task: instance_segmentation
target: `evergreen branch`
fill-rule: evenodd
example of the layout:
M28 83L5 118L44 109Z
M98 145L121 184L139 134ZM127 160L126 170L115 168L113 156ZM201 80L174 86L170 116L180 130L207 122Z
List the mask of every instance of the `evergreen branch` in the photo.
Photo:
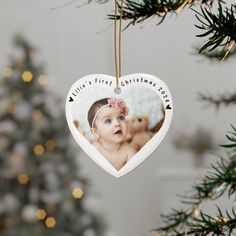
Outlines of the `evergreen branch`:
M154 231L158 231L167 232L167 233L171 231L177 232L181 231L191 217L193 213L192 209L184 210L180 210L172 209L172 211L170 214L166 215L162 214L161 217L166 226L161 227L157 229L152 230Z
M221 48L220 52L221 60L225 60L229 55L235 51L236 33L236 4L232 4L230 8L223 9L221 2L219 0L218 14L214 14L209 10L205 8L201 7L201 14L195 10L196 14L196 18L200 21L201 25L196 25L196 27L200 29L206 31L203 33L196 36L199 37L204 37L209 36L208 41L200 48L199 53L206 51L210 52L217 48Z
M236 92L232 94L225 96L227 95L221 95L217 97L215 97L215 98L210 95L205 95L200 93L199 95L200 99L216 106L216 108L219 108L220 105L236 105Z
M198 54L199 55L203 56L205 58L209 59L210 61L214 61L218 62L222 57L222 53L221 51L216 49L217 50L209 51L211 52L204 50L206 51L201 52L201 54L199 54L199 52L200 48L199 47L195 47L194 50L195 50L193 54L196 55ZM225 62L229 59L234 58L232 57L236 55L236 47L235 49L231 51L230 57L225 58Z
M218 214L214 217L200 211L200 213L196 212L198 206L193 206L193 208L185 211L172 210L172 212L168 215L161 215L162 220L166 225L153 230L153 231L158 232L165 235L177 236L194 235L200 235L205 236L210 234L213 235L224 235L228 232L228 236L236 226L236 213L233 207L231 215L227 210L224 216L221 210L217 205Z
M232 124L231 126L233 130L234 131L228 132L230 134L226 134L226 138L232 143L229 144L221 145L222 147L229 148L236 148L236 129Z
M209 215L198 210L199 207L202 202L207 199L216 199L220 197L228 190L228 198L236 192L236 154L234 153L230 158L226 159L221 158L217 163L211 166L211 171L208 172L200 183L194 185L192 189L193 193L189 196L182 196L183 198L182 202L185 204L191 204L187 210L173 210L169 215L161 215L162 220L165 225L154 230L160 232L161 234L174 236L197 235L205 236L209 234L215 236L228 234L229 236L236 226L236 214L233 207L231 215L227 210L225 217L219 207L217 207L218 211L218 215L215 217ZM236 144L236 127L232 126L232 131L226 135L227 139L234 144ZM224 147L226 145L220 145Z
M212 163L211 168L213 169L207 173L202 181L202 182L196 184L192 187L193 191L192 195L190 196L182 196L183 200L181 201L186 204L192 204L197 205L201 204L202 201L208 198L212 199L216 199L223 195L228 188L229 190L229 196L231 196L234 192L235 194L236 180L236 160L234 155L229 161L227 160L223 160L221 157L221 160L214 165Z
M232 207L232 214L230 215L227 210L226 212L227 218L223 215L219 207L217 207L218 209L218 215L215 217L209 216L211 215L206 214L201 211L199 219L194 219L196 220L192 223L188 225L191 229L191 230L187 232L188 236L190 234L196 235L196 234L204 236L209 234L214 235L224 235L233 231L233 230L236 226L236 215L234 210Z
M138 23L142 22L153 16L156 16L161 19L159 20L158 25L162 23L169 12L170 13L177 13L177 11L180 11L184 9L187 5L192 6L194 3L203 4L210 6L213 4L214 0L200 0L202 1L194 0L140 0L140 2L139 2L131 0L124 0L124 4L122 10L122 19L126 20L130 20L130 22L127 27L132 24L134 25ZM115 15L111 14L107 16L109 17L108 18L113 20L115 19ZM118 2L117 4L118 4L119 13L121 13L121 6ZM120 19L120 14L118 14L116 19Z

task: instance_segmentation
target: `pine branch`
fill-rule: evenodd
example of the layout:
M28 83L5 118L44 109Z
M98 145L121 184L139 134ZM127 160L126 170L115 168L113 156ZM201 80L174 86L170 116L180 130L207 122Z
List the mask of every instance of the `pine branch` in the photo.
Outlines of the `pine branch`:
M236 147L236 129L232 124L231 126L233 130L233 131L228 132L228 134L226 134L226 138L232 143L229 144L221 145L222 147L229 148L233 148L235 151Z
M195 219L194 222L188 225L191 229L190 231L187 231L187 234L200 235L204 236L207 235L225 235L226 233L229 235L231 234L233 230L236 226L236 215L233 207L231 216L226 210L226 216L223 215L219 207L217 207L218 209L218 215L215 217L209 215L204 213L201 210L199 219Z
M221 212L220 208L218 208L219 215L215 217L212 217L200 211L200 213L198 212L198 208L203 201L207 199L216 199L222 196L228 188L228 195L229 197L235 193L236 187L236 160L234 155L229 162L227 166L224 160L222 160L215 165L211 165L213 170L206 175L202 182L193 186L194 194L189 197L184 197L185 199L182 203L189 204L193 204L186 210L178 210L174 209L170 214L166 215L161 215L162 220L165 225L154 230L154 231L158 231L166 235L175 235L179 236L188 235L194 235L198 234L202 235L206 235L210 233L213 235L219 235L224 232L229 232L236 227L236 218L234 210L232 208L233 216L231 216L227 211L227 221L226 218Z
M131 21L130 22L127 27L132 24L135 25L136 23L140 23L144 21L153 16L157 16L160 19L157 25L161 24L164 20L168 13L177 13L177 11L181 11L182 10L187 6L191 7L195 3L199 4L203 4L211 6L213 4L214 0L200 0L202 1L194 0L142 0L139 2L131 0L124 0L122 19L127 20ZM108 14L109 19L115 20L115 16L113 14L109 15ZM121 12L121 6L118 2L118 5L119 13ZM117 19L120 19L120 14L117 14Z
M230 54L235 52L236 48L235 49L236 35L236 4L232 4L230 8L223 8L221 2L219 2L218 9L218 13L216 14L212 13L210 9L209 10L205 8L201 7L201 14L195 10L197 19L201 22L201 25L195 25L198 29L205 31L204 33L197 35L197 37L204 37L208 36L209 37L207 41L201 48L199 51L199 53L206 51L211 52L217 48L221 48L220 52L221 60L226 59Z
M184 196L185 200L182 201L183 203L199 205L201 202L207 198L216 199L223 195L228 188L229 197L235 193L236 187L236 154L234 153L229 159L225 159L221 158L216 164L212 164L211 167L212 170L208 172L202 182L194 185L193 188L194 193L189 197ZM226 134L226 137L231 143L219 146L226 148L236 148L236 128L231 124L233 131L227 132L230 134Z
M201 54L199 54L199 52L201 47L194 47L194 53L192 54L196 55L200 55L203 56L203 57L208 59L213 62L214 61L219 62L221 60L222 56L222 52L220 50L216 49L212 51L209 51L211 52L204 50L206 51L201 52ZM232 59L236 54L236 50L234 50L230 52L230 57L226 57L224 61L225 62L229 60L227 59Z
M163 221L169 222L169 225L153 230L165 235L173 235L179 236L192 235L203 235L201 236L210 235L221 235L230 234L236 226L236 215L233 207L231 215L227 210L224 216L222 212L217 206L218 214L214 217L202 212L195 214L195 210L190 211L186 212L173 210L173 213L167 216L162 216Z
M213 97L210 95L201 94L200 92L199 97L199 98L204 101L209 102L207 103L212 104L217 107L218 109L220 105L235 105L236 103L236 92L227 96L225 95L224 94L217 97Z
M189 203L197 205L201 203L204 200L208 198L212 199L216 199L223 195L228 188L229 192L229 198L234 192L235 194L236 180L236 161L235 156L230 157L230 161L222 159L214 165L211 165L212 170L208 172L208 173L205 177L202 182L194 185L193 188L194 192L189 198L188 196L189 201L185 200L181 202L187 203L189 204Z
M162 214L161 217L163 221L166 225L157 229L152 230L154 231L158 231L165 232L167 233L171 231L178 232L182 230L187 223L188 221L191 217L193 212L191 209L185 210L180 210L172 209L172 211L170 214L166 215Z
M221 197L228 189L228 198L236 192L236 151L230 158L226 159L221 158L216 164L211 166L211 171L208 172L200 183L194 185L192 189L193 193L189 196L183 196L183 203L191 205L185 210L173 210L169 215L161 215L162 220L165 225L154 230L165 235L175 235L179 236L190 235L223 235L227 234L230 235L236 226L236 214L233 208L231 215L227 210L225 216L217 206L218 212L217 216L211 216L198 210L202 202L208 199L216 199ZM236 128L232 126L233 131L228 135L226 135L227 139L232 143L223 145L220 146L227 148L234 148L236 145Z
M194 25L205 32L196 36L199 37L208 37L207 42L200 48L199 53L204 55L210 58L220 58L220 60L224 60L231 55L236 54L236 48L235 44L236 40L236 4L232 4L230 8L226 7L223 8L224 1L220 0L217 0L218 6L217 13L215 14L211 11L214 0L204 0L200 1L194 0L176 0L178 1L170 0L141 0L137 2L133 0L124 0L124 5L122 9L122 19L129 20L129 22L125 29L131 25L143 22L149 18L157 16L159 20L157 25L161 24L169 13L177 13L181 11L187 6L191 7L196 4L199 4L201 7L201 13L193 9L197 18L201 25ZM121 5L122 4L118 3L119 14L117 15L117 19L120 19L121 9ZM107 18L114 20L115 18L114 14L110 14Z

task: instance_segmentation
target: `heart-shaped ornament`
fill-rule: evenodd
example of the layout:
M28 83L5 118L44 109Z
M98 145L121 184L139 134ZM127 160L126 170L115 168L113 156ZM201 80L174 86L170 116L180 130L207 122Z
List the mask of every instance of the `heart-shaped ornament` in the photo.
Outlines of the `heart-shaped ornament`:
M116 79L111 76L100 74L89 75L79 79L73 84L68 94L66 104L66 117L71 132L76 141L88 156L109 173L116 177L120 177L128 173L144 161L159 145L167 133L171 123L173 112L173 104L170 92L165 83L153 75L136 73L124 76L119 79L119 86L122 91L118 94L115 93Z

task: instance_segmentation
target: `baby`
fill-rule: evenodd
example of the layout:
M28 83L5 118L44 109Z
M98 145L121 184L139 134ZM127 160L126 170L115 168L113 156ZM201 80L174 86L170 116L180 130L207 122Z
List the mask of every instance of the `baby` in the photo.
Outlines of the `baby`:
M132 146L126 142L126 136L128 132L127 123L125 117L128 113L128 108L125 103L123 99L110 98L106 98L97 101L91 106L88 112L88 121L92 132L95 138L95 140L92 144L112 165L116 170L120 170L134 155L136 152Z

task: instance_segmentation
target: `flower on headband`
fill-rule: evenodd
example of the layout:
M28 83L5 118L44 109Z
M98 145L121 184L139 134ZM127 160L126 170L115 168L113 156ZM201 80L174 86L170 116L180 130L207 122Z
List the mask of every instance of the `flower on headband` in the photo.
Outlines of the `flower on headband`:
M129 109L126 104L124 100L122 99L120 99L112 97L113 98L109 98L108 101L108 105L113 108L117 108L117 107L121 108L123 113L124 113L125 116L128 115Z

